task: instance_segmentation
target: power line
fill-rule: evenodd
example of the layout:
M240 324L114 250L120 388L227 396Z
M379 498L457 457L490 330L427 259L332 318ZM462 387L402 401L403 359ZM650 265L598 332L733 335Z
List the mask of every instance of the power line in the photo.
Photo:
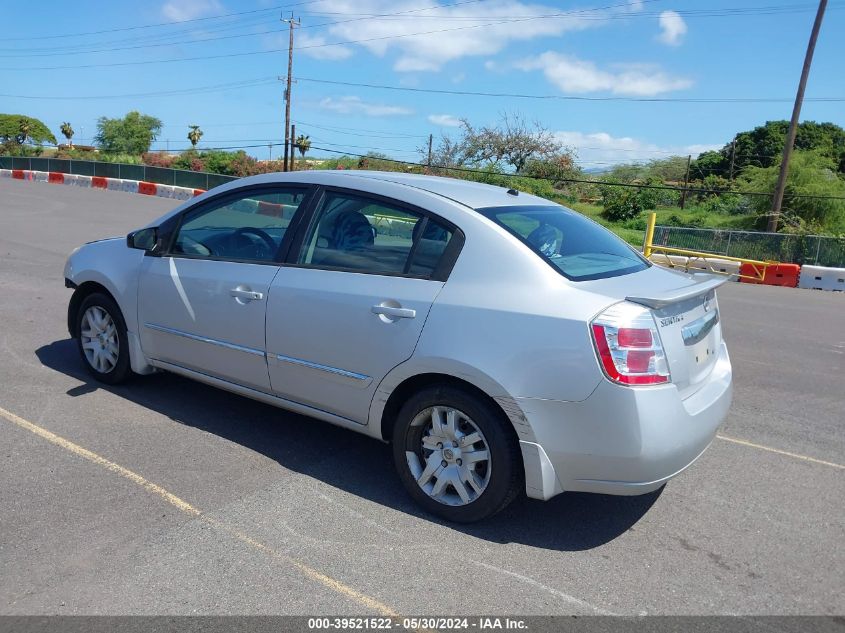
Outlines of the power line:
M689 193L704 193L715 195L733 194L755 196L766 196L771 197L773 193L738 191L732 190L714 191L710 189L676 187L672 186L628 183L618 183L605 181L571 178L550 178L541 176L503 173L493 173L476 169L433 165L430 168L443 170L492 176L499 176L509 178L525 178L536 180L581 184L589 184L603 186L614 186L643 189L666 190L681 191L685 190ZM310 149L329 152L336 154L343 154L355 157L382 161L424 168L428 168L428 165L395 159L376 157L359 154L343 152L322 147L316 147L312 145ZM795 198L845 200L845 196L824 196L805 194L794 194Z
M284 8L287 5L280 5L272 7L203 17L184 20L171 21L152 24L91 31L73 34L52 35L44 36L39 35L37 39L67 39L73 37L83 37L83 36L122 32L138 30L205 21L256 13L274 11ZM28 37L5 38L6 41L31 41L34 36L26 36Z
M40 95L41 96L26 95L0 94L0 97L15 98L33 100L97 100L123 98L156 97L161 96L179 96L229 90L239 88L261 85L268 85L276 81L276 77L263 77L253 79L199 87L140 93L134 93L115 95L92 95L70 96Z
M814 5L800 4L796 5L775 5L756 7L740 7L720 9L678 9L674 11L683 17L723 17L769 15L795 13L808 11L815 9ZM359 16L363 19L382 19L393 18L397 14L389 13L362 13L340 12L306 11L305 15L318 16ZM531 18L542 18L546 19L567 18L576 15L580 11L570 11L561 13L511 15L499 14L491 17L512 19ZM611 19L652 18L660 15L660 12L651 11L582 18L601 21ZM415 17L443 20L465 20L469 21L483 19L481 15L452 15L439 13L432 15L421 15ZM428 9L421 9L417 11L436 10L452 5L442 5Z
M357 158L361 158L430 169L509 178L525 178L553 182L596 185L643 189L681 191L689 193L704 193L710 195L722 195L731 194L751 196L764 196L771 197L773 193L730 190L717 190L702 188L696 188L630 183L624 183L574 178L553 178L531 175L490 172L471 168L425 164L384 157L361 154L312 145L310 149ZM261 148L283 145L282 141L250 145L241 145L216 147L186 148L174 149L173 152L184 152L195 149L199 152ZM792 194L793 198L840 200L845 200L845 196L829 196L805 194ZM43 144L49 147L57 147L57 145Z
M428 138L428 135L407 134L397 133L389 133L382 130L374 130L368 129L318 125L298 119L294 121L299 125L305 126L332 132L357 136L367 136L382 135L381 138ZM361 134L356 133L361 131Z
M0 70L17 70L22 71L45 70L59 70L132 66L229 58L267 54L281 52L287 52L287 49L269 49L267 50L224 54L209 56L203 56L157 60L75 65L44 67L37 66L24 68L5 67ZM382 41L424 35L430 35L448 32L461 31L539 19L537 16L528 18L511 20L503 20L495 22L412 33L404 33L337 42L300 46L300 50ZM628 6L632 3L628 2L621 5L612 5L591 9L586 9L583 11L595 11L618 6ZM655 2L661 0L641 0L641 2Z
M465 96L530 99L541 100L607 101L636 102L674 102L697 103L776 103L793 101L788 98L680 98L658 97L593 97L578 95L558 95L552 94L542 95L518 93L470 91L464 90L452 90L388 85L340 81L303 77L296 77L298 81L324 84L408 92ZM805 101L830 102L840 102L845 101L845 97L819 97L805 99Z

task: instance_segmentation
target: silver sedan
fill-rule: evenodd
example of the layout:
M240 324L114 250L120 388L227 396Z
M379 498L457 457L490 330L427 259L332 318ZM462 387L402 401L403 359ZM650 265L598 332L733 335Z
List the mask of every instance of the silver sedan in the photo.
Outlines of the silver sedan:
M87 369L107 384L158 371L172 372L393 443L395 466L410 495L428 511L454 521L475 521L497 513L520 493L543 500L568 490L633 496L653 491L694 462L711 442L731 402L731 365L722 335L715 289L722 280L660 269L599 225L560 205L513 190L444 178L360 171L326 172L315 171L250 177L213 189L127 236L89 243L71 253L65 268L66 285L73 289L67 322Z

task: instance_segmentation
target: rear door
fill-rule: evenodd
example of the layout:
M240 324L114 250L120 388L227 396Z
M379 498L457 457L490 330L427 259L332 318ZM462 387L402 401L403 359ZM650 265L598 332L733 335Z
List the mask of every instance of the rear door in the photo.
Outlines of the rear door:
M356 192L328 189L324 191L308 225L303 224L300 237L288 265L283 266L270 287L267 318L267 351L272 391L283 397L365 424L373 394L380 381L391 369L412 355L433 302L442 287L464 237L454 226L425 212L394 201Z
M189 208L181 217L168 249L161 257L145 256L140 273L138 306L142 349L148 357L260 390L271 391L265 353L265 315L270 285L277 272L282 249L291 240L286 232L297 209L308 198L309 188L285 185L237 190Z

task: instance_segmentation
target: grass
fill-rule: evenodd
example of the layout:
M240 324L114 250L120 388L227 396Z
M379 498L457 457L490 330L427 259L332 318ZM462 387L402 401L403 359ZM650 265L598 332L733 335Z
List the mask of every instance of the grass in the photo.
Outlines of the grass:
M677 207L661 207L654 210L657 215L657 225L667 225L704 228L743 230L753 229L754 217L747 215L732 215L715 213L699 206L689 205L684 211ZM640 217L622 222L614 222L607 219L602 215L602 207L594 204L560 201L563 204L581 213L600 224L608 228L630 244L639 248L643 246L647 218L650 211L643 212Z

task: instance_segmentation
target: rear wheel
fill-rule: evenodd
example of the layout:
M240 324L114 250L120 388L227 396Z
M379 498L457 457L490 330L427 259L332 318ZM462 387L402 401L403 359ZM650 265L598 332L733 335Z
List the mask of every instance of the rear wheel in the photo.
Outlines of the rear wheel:
M82 301L77 314L78 348L87 370L98 380L110 384L116 384L124 381L131 375L125 322L118 306L109 296L101 293L93 293Z
M414 499L427 510L449 520L459 522L473 522L492 516L510 503L522 489L523 476L518 445L507 420L491 403L469 392L447 385L425 388L412 397L402 408L394 426L393 441L394 461L403 484Z

